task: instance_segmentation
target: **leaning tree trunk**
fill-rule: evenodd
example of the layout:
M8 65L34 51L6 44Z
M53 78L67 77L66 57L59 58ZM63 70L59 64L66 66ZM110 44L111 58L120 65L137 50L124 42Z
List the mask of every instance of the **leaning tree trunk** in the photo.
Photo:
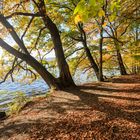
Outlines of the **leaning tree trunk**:
M50 88L57 89L61 89L61 85L58 84L60 83L58 83L56 78L55 78L47 71L45 67L41 64L34 58L29 54L25 54L20 52L13 48L0 38L0 46L11 54L18 58L19 58L24 61L32 67L33 67L33 68L43 79L49 86Z
M55 90L62 89L60 83L59 84L57 80L54 76L53 78L53 75L47 71L45 67L41 64L34 58L30 55L28 55L26 61L29 65L35 69L36 71L43 79L48 85L51 89L57 89Z
M91 65L91 66L95 72L97 78L99 81L99 69L95 61L92 56L90 51L87 45L87 42L83 40L83 43L82 41L84 48L84 49L86 53L88 59Z
M120 51L120 49L118 47L118 43L116 41L114 42L115 44L117 54L117 58L119 66L121 76L122 75L127 75L127 74L123 61Z
M123 62L121 54L119 50L117 50L117 58L119 65L119 67L121 75L127 75L127 73Z
M52 40L54 45L54 49L55 53L58 66L60 75L59 80L59 81L63 88L67 87L68 86L75 86L74 82L70 73L69 67L65 59L64 52L62 46L62 44L58 28L57 27L46 13L45 5L43 0L41 0L39 4L39 12L41 13L42 17L43 20L45 25L50 32Z
M81 23L78 23L78 25L81 35L81 41L83 45L84 49L86 53L86 55L91 65L91 66L93 69L98 80L99 80L99 70L98 66L95 61L94 58L93 58L89 48L88 49L87 43L87 39L86 34L83 28Z

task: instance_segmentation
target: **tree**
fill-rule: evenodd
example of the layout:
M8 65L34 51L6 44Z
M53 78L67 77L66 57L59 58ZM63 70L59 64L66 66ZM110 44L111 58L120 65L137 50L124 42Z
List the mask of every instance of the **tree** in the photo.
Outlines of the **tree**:
M37 71L41 76L49 85L49 86L61 89L66 87L69 86L75 86L75 85L71 76L68 65L65 59L61 41L58 28L57 27L53 22L50 17L46 14L46 9L44 1L43 0L38 3L34 1L34 5L32 6L36 6L38 8L38 12L35 13L15 12L6 17L1 14L1 18L0 22L2 23L4 27L6 27L9 32L12 36L15 41L23 52L21 52L17 50L13 50L14 48L13 48L9 45L2 39L1 40L1 47L2 47L9 52L15 56L25 61ZM47 27L51 35L52 40L54 45L54 48L58 65L60 76L59 74L59 78L55 78L47 71L41 65L39 66L40 63L36 61L35 60L30 54L26 47L25 46L22 39L20 39L13 27L6 19L6 18L10 18L17 15L20 16L33 17L30 19L33 19L35 17L41 17L44 22L45 27ZM23 54L28 56L28 60L25 56L25 58L21 57L18 55L16 54L22 53L24 52L25 53ZM24 1L21 3L25 3L29 1ZM23 37L26 33L26 29L25 31ZM29 62L30 59L33 62ZM33 4L33 3L28 2L30 3L28 4ZM29 27L25 28L28 29L28 28ZM10 51L11 49L12 49L12 51ZM43 70L44 72L41 71ZM29 10L31 10L30 8ZM6 49L5 47L6 45ZM22 54L21 56L23 56Z
M100 56L99 61L99 80L102 81L103 81L103 75L102 66L103 62L102 57L103 44L104 34L104 24L106 24L105 27L108 24L112 24L117 22L114 22L114 21L116 17L120 7L120 1L113 1L101 0L96 3L96 1L94 0L92 0L88 2L84 1L86 0L81 0L77 6L74 13L80 15L81 17L80 21L81 20L87 20L85 19L91 17L91 12L93 12L92 18L93 16L96 20L99 27L99 34L100 38L99 43L99 52ZM127 74L124 66L121 54L119 49L118 48L118 41L115 41L118 39L114 40L114 41L116 48L118 62L120 69L121 74L123 75ZM111 29L111 32L113 32L113 37L111 38L117 38L114 33L114 29ZM111 21L106 19L112 19L113 22L109 22ZM96 8L96 12L95 10L92 10ZM83 10L82 9L83 7L85 9ZM113 26L109 27L112 28L112 27ZM83 12L84 11L85 11L85 13ZM98 2L98 6L97 4Z
M78 4L74 12L75 16L76 15L77 22L79 22L81 20L86 20L90 17L94 17L94 18L98 17L101 18L101 22L97 20L96 20L98 25L99 25L100 34L99 47L99 52L100 56L99 61L99 69L97 73L97 69L96 71L94 67L94 69L96 72L98 76L99 81L103 81L103 77L102 64L103 63L102 60L102 55L103 39L103 28L102 26L104 23L105 18L104 17L107 4L106 4L107 2L103 0L101 0L97 2L95 0L91 0L87 2L85 0L81 0ZM77 18L78 17L80 16L80 19ZM84 11L83 9L84 7Z
M1 13L0 16L0 21L3 25L9 32L22 51L22 52L19 51L13 48L9 45L1 38L0 39L0 46L7 51L16 57L21 59L21 60L25 61L36 70L48 85L52 88L59 88L59 85L57 83L57 79L56 79L41 65L36 59L31 56L24 44L18 36L13 27L6 19Z
M98 80L99 80L99 69L97 64L92 55L90 50L88 46L87 40L87 36L85 30L84 31L84 26L82 22L79 22L77 25L78 32L76 31L70 31L68 35L72 40L76 41L76 43L77 43L81 42L83 46L83 47L76 50L76 51L80 50L79 51L82 49L85 51L86 55L87 58L90 64L90 68L91 68L93 69Z
M54 46L55 53L56 55L56 59L58 64L60 75L59 79L61 84L65 87L66 85L66 87L70 85L74 85L74 83L69 70L69 67L65 59L64 52L63 53L62 43L60 38L59 31L57 28L57 27L50 18L47 14L46 11L45 3L44 0L39 0L41 1L37 4L34 0L34 2L38 8L39 12L41 15L45 25L48 29L50 32L51 36Z

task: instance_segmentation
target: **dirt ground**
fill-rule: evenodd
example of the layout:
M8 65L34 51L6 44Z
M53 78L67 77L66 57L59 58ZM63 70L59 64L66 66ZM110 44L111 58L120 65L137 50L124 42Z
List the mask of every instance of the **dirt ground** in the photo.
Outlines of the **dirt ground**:
M29 103L18 115L14 115L10 117L5 120L0 122L0 140L140 140L140 76L122 76L124 77L114 79L110 82L90 83L80 86L75 89L68 89L65 91L56 91L46 98L38 98Z

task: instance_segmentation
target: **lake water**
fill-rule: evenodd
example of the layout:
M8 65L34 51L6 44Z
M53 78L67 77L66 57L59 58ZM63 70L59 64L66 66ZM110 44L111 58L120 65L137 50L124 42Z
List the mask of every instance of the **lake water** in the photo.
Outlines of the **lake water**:
M39 95L46 94L49 89L49 88L43 80L39 79L33 82L34 83L29 84L7 81L4 83L0 84L0 111L3 111L8 109L7 104L11 103L18 95L17 93L20 92L24 93L27 97L35 96ZM74 80L76 84L84 84L82 83L97 81L96 77L93 74L90 76L89 77L87 73L82 73L80 72L78 73L74 76ZM111 76L113 74L114 76L114 71L111 75L111 73L106 73L106 75ZM17 92L16 94L14 93Z
M8 81L4 82L5 83L0 84L0 111L3 111L8 109L8 106L7 105L12 102L13 102L13 100L19 95L16 93L21 92L25 94L25 96L29 97L34 96L46 94L49 89L48 85L41 79L39 79L30 84L25 83L21 83ZM80 84L93 81L96 81L96 78L93 76L88 77L86 73L84 74L81 73L74 76L74 82L75 80L76 84Z
M7 108L6 106L7 104L12 102L14 98L15 99L18 95L14 93L18 92L16 93L20 92L24 93L27 96L34 96L42 94L45 94L49 89L48 87L43 80L37 80L31 84L20 83L7 81L7 82L0 84L0 110L6 110Z

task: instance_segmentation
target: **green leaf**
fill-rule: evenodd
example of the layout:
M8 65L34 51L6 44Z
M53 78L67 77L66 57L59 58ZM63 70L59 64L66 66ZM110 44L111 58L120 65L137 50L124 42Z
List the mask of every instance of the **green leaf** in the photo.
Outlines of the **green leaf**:
M136 60L140 60L140 55L133 55L132 57Z
M76 7L73 14L75 15L80 12L82 12L85 6L85 2L86 4L85 0L81 0Z
M110 16L109 17L110 22L114 21L116 17L116 14L113 14Z
M89 4L92 6L95 6L96 5L96 1L94 0L89 0Z
M105 12L101 9L98 13L98 16L101 17L105 16Z

